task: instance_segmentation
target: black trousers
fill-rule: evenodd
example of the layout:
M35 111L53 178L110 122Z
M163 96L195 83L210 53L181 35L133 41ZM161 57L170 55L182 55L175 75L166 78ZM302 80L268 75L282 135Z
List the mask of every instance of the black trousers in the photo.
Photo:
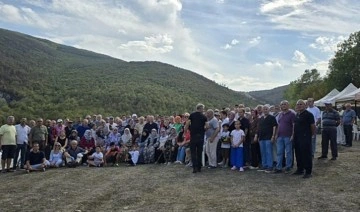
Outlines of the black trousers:
M260 166L259 165L260 160L261 162L261 156L259 143L257 141L256 143L252 143L251 146L251 166L256 167Z
M322 144L321 142L322 148L322 156L327 157L329 145L329 141L330 143L331 150L332 154L332 157L338 157L337 146L337 131L336 127L333 127L329 128L323 128L322 133Z
M194 170L195 169L201 169L202 165L202 156L204 141L204 135L202 134L194 134L196 135L191 135L190 144L191 158Z
M294 143L295 153L297 165L297 171L302 173L305 169L306 174L311 174L312 172L312 139L311 135L296 135L298 136L294 136Z
M352 132L353 128L352 130L352 125L343 125L345 137L346 143L347 145L352 146L352 142L353 136Z

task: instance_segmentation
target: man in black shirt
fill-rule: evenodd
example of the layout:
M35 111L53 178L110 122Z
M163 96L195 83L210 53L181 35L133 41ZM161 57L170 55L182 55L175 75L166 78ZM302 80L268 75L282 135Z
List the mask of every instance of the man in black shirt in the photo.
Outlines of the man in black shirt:
M312 136L315 135L315 122L314 117L312 113L306 110L306 106L304 100L298 100L296 105L296 109L297 113L295 118L293 138L296 158L297 164L297 170L292 174L297 175L302 175L304 174L303 178L307 178L311 177L312 169ZM305 174L303 173L305 168Z
M41 170L45 171L45 168L49 166L50 165L49 161L46 160L44 152L40 151L39 150L39 144L35 142L33 144L32 151L28 152L27 157L26 166L24 167L28 173L31 171L36 171Z
M190 144L191 156L193 167L193 173L200 172L202 164L201 163L202 154L204 142L205 130L207 126L207 119L205 115L203 113L205 105L201 104L196 105L196 111L192 113L186 123L184 130L185 133L189 128L190 132Z

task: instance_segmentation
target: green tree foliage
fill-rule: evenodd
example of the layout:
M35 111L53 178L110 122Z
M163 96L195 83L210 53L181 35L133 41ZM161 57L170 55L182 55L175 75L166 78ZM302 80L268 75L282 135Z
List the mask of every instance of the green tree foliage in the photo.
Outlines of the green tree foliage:
M285 92L285 97L294 102L298 99L312 97L316 99L320 99L334 88L341 90L345 88L349 83L353 83L355 86L360 87L360 31L350 34L348 39L338 45L338 49L334 57L329 62L329 70L326 76L322 79L316 69L310 70L305 70L305 73L297 80L291 82L289 88Z
M329 67L329 73L326 82L329 88L333 88L342 89L348 85L349 83L353 83L355 86L360 87L360 31L350 35L348 39L338 45L338 50L336 53L334 58L330 60Z
M321 86L323 83L323 81L317 69L312 69L310 70L305 70L305 72L301 75L299 79L296 80L291 82L284 95L286 100L293 102L297 101L299 99L306 99L310 97L317 98L322 94L322 91Z
M240 93L229 89L193 72L158 62L127 62L107 56L58 44L19 33L0 29L0 92L7 95L6 103L1 99L0 106L0 116L3 120L8 113L20 117L34 118L41 117L50 118L67 117L71 118L89 114L118 115L134 113L141 114L167 114L189 112L194 110L194 106L199 102L203 103L209 108L219 108L240 103L254 106L256 102Z

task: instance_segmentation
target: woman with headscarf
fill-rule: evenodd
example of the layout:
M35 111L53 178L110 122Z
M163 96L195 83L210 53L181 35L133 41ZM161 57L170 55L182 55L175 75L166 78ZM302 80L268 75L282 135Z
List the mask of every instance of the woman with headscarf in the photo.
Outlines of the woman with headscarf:
M132 145L132 135L129 128L125 128L124 131L123 136L122 134L120 144L122 155L122 160L128 161L128 160L127 156L129 152L129 147L133 146ZM124 157L125 155L125 159Z
M143 152L144 163L152 163L154 162L155 154L155 148L158 142L158 136L157 131L156 129L152 129L151 133L148 137L147 141L145 142L145 146Z
M164 153L165 164L170 165L173 160L172 158L175 148L174 148L176 144L177 139L177 135L175 127L171 128L170 133L166 142L164 146L163 155Z
M120 146L121 136L119 132L118 133L118 128L113 128L112 132L107 136L106 143L106 149L107 151L110 147L110 143L113 142L114 142L115 146Z
M83 137L81 139L79 145L79 147L83 148L87 154L84 154L83 159L84 164L87 160L87 157L95 152L95 142L92 136L92 134L91 130L86 130Z

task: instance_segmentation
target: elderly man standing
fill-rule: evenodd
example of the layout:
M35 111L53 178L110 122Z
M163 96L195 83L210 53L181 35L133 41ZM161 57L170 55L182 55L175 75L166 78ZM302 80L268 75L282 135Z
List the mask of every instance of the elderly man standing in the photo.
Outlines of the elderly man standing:
M201 172L201 161L203 149L205 132L205 128L207 128L207 119L205 115L203 115L204 107L206 107L202 104L198 104L196 107L196 111L190 114L190 116L186 123L184 130L185 134L189 128L190 132L190 138L191 136L190 142L191 158L193 166L193 173L200 172Z
M336 160L338 156L337 147L337 127L340 123L340 117L338 112L332 108L332 104L329 100L324 102L326 108L322 115L322 153L320 157L317 159L325 159L327 158L329 143L330 140L330 144L332 155L331 161L332 160Z
M0 127L0 146L2 151L1 162L2 169L2 173L9 172L14 171L10 168L11 162L14 157L16 149L16 144L17 134L16 129L14 125L15 120L14 116L9 116L7 119L7 124L4 125ZM6 164L7 169L5 169L5 162Z
M315 127L319 125L321 121L321 112L319 108L314 105L314 99L312 98L308 98L307 102L308 108L307 106L307 111L311 112L313 114L315 123ZM314 159L314 157L316 150L316 133L312 138L312 156Z
M350 147L352 146L352 141L353 137L352 132L353 128L353 124L356 123L356 114L354 110L352 110L351 105L350 103L346 103L345 106L345 111L343 112L342 121L343 126L344 130L346 144L343 146Z
M312 173L312 136L315 135L315 125L314 116L310 112L305 109L306 108L304 100L297 100L296 109L297 113L295 118L294 127L294 132L293 137L295 148L295 152L297 164L297 170L292 175L303 175L303 178L310 178ZM305 169L305 174L303 173Z
M212 169L217 167L217 150L218 138L217 136L219 132L219 124L217 119L215 118L213 110L209 109L206 113L207 118L209 127L206 131L205 133L206 143L206 151L208 158L209 165L208 168Z
M21 158L20 163L19 169L24 169L25 162L25 157L27 150L28 140L28 136L31 130L31 128L26 124L27 120L26 118L22 118L20 124L19 124L15 126L17 134L17 146L14 159L13 167L14 171L16 168L19 154L21 151L20 160Z
M32 147L32 143L36 141L39 145L40 151L44 152L45 150L45 148L48 144L48 131L46 126L44 125L43 124L43 119L41 118L39 118L36 123L36 126L33 127L30 132L29 137L29 143L30 147Z
M280 103L280 105L282 112L279 113L277 117L278 125L277 133L276 137L277 145L277 164L274 173L281 173L282 169L284 153L285 151L286 161L286 167L285 171L286 173L290 172L292 164L293 158L293 149L292 145L293 131L293 127L295 119L295 113L294 113L290 110L289 109L289 105L288 101L285 100Z

